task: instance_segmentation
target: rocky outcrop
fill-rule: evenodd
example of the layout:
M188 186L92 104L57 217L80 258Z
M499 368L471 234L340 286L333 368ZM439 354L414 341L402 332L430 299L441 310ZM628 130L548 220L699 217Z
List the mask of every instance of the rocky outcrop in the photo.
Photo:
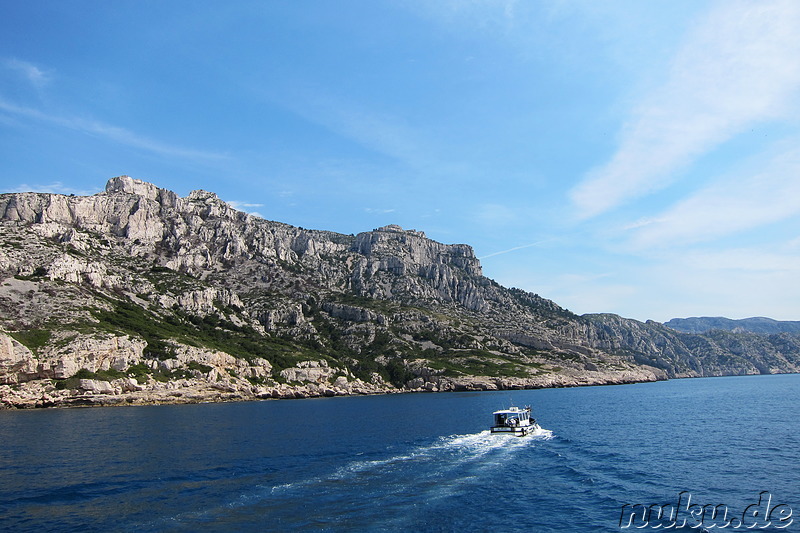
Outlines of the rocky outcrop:
M332 317L342 320L352 322L375 322L379 324L386 324L390 320L384 315L362 307L353 306L332 302L326 302L322 304L322 309L328 313Z
M132 378L122 378L111 380L89 379L77 379L67 388L61 388L50 380L37 380L11 386L0 384L0 408L25 408L85 406L142 405L165 403L189 403L267 399L296 399L303 398L396 393L400 390L382 383L366 382L360 379L340 376L331 382L315 380L304 383L259 385L228 377L215 380L199 378L184 378L166 382L150 381L143 384Z
M404 230L398 225L391 225L356 235L351 250L364 257L357 264L351 275L351 285L356 292L374 298L386 299L397 295L408 298L427 299L447 303L454 302L474 311L486 311L487 304L477 283L482 279L480 264L471 247L464 245L446 245L427 239L423 233L415 230Z
M7 334L0 331L0 384L13 384L25 379L29 376L35 376L37 373L37 364L30 350Z
M329 367L326 361L304 361L300 362L294 367L285 369L280 372L281 377L287 381L292 382L303 382L320 383L327 382L340 370Z
M65 379L72 376L82 369L94 372L109 370L122 371L142 361L144 348L146 344L143 340L126 336L116 336L98 337L78 335L64 346L45 352L39 371L39 378Z

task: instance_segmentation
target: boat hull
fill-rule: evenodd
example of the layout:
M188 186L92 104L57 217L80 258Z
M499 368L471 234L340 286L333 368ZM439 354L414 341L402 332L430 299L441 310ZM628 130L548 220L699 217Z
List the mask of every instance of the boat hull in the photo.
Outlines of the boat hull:
M535 425L530 425L528 426L513 426L515 427L499 426L491 427L490 430L492 434L504 434L518 436L525 436L535 431L539 427Z

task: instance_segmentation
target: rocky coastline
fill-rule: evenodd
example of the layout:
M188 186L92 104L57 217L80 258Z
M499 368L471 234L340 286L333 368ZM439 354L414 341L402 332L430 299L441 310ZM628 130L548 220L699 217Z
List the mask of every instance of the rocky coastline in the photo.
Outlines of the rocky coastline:
M404 388L398 388L386 383L366 383L357 379L352 382L342 381L330 384L279 385L275 387L244 386L236 383L211 383L205 380L184 379L166 383L157 382L141 385L131 378L122 378L110 381L79 379L74 389L60 391L52 381L37 380L15 386L0 385L0 409L22 409L123 406L173 404L187 404L281 399L297 399L387 394L515 390L627 384L658 381L652 373L625 373L572 376L561 375L537 379L475 377L457 380L441 379L435 382L429 382L419 378Z
M536 294L502 286L485 276L473 250L467 244L442 244L422 233L392 224L354 235L300 228L255 217L234 209L211 192L198 190L185 197L124 175L109 180L104 192L91 196L25 193L0 194L0 408L205 402L419 392L521 389L631 383L690 377L800 372L800 335L789 330L755 334L741 329L686 333L653 321L641 322L609 314L577 315Z

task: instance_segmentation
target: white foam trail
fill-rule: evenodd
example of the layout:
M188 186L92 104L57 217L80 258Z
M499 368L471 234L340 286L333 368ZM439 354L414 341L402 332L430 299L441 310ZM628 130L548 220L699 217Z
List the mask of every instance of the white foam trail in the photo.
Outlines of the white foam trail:
M492 434L488 429L475 434L453 435L446 437L442 437L432 444L419 447L412 452L383 459L355 461L341 467L325 479L331 479L342 480L356 474L379 470L412 460L418 461L432 459L434 455L441 452L454 453L461 455L460 459L447 462L438 462L436 468L440 471L445 471L456 467L461 464L477 460L489 453L495 451L515 450L530 445L533 440L550 440L553 436L552 431L540 428L526 437Z
M525 437L502 434L492 434L488 429L477 434L461 435L456 435L444 438L441 447L474 449L475 451L484 452L500 448L515 448L530 445L531 439L540 440L549 440L554 437L551 430L539 428L535 430Z
M531 433L531 437L535 437L541 440L550 440L555 437L551 430L540 428Z
M357 476L370 475L389 475L408 461L424 462L431 465L427 470L428 478L435 478L466 464L482 460L488 454L497 452L500 456L464 476L451 480L445 485L436 485L428 488L429 498L440 499L448 496L462 488L464 482L477 479L478 474L500 462L507 460L505 456L534 443L552 439L553 435L552 431L541 428L524 437L499 434L492 434L488 429L474 434L453 435L441 437L431 444L418 447L412 451L382 459L366 460L354 460L338 468L328 475L318 476L303 480L275 485L255 485L253 492L242 494L238 498L219 508L196 513L185 513L172 518L179 520L189 517L197 518L218 513L221 508L232 509L251 505L274 495L289 493L295 490L332 481L338 482L351 480ZM411 482L406 480L394 485L389 491L393 493L407 492L412 489L418 493L419 487L410 487Z
M343 479L353 474L379 468L401 462L414 459L426 455L424 452L417 452L415 453L395 456L379 460L372 460L354 461L338 469L325 479Z

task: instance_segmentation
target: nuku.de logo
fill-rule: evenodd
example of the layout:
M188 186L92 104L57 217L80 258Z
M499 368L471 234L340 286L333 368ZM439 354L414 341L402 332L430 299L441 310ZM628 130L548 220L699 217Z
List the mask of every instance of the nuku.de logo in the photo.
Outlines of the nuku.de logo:
M704 530L729 528L734 529L764 529L768 528L783 529L789 527L793 522L791 506L783 503L773 504L773 497L769 491L761 491L758 496L758 502L748 505L740 513L724 504L704 504L692 503L692 495L687 491L683 491L678 494L677 503L657 504L646 505L642 504L624 504L621 509L619 524L620 529L683 529L687 528Z

